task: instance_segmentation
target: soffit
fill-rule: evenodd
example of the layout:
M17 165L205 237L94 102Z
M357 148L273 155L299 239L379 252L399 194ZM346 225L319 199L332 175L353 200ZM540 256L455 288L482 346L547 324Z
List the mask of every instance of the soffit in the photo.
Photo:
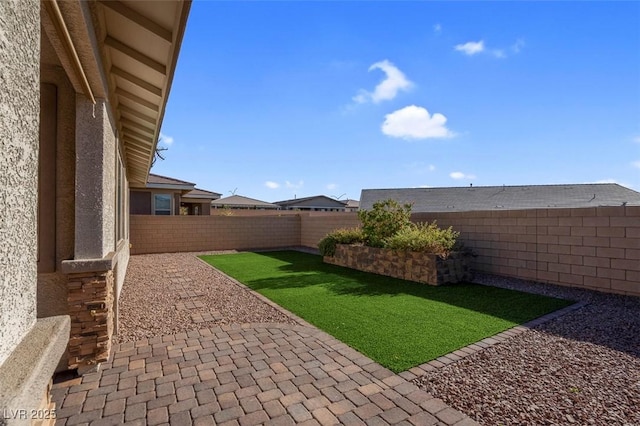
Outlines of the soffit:
M97 22L99 44L101 48L103 65L106 71L109 96L124 153L128 176L131 183L146 183L147 177L155 151L173 76L190 6L190 0L156 1L107 1L97 1L94 11Z

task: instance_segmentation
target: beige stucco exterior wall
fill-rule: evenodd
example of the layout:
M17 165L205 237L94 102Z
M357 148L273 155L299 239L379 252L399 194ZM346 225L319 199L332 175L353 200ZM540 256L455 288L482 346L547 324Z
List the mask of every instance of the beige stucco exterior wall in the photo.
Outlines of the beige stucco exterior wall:
M0 366L36 322L36 287L37 283L36 256L37 250L36 231L38 142L39 110L40 2L29 3L0 1L0 79L3 83L0 89L0 199L2 203L2 214L0 218L0 305Z
M129 237L130 233L129 227L130 215L128 214L130 198L129 193L129 186L128 181L126 181L122 201L125 204L124 209L124 215L122 219L125 221L124 227L125 231L123 238L116 242L115 252L116 250L116 267L114 271L114 278L116 287L115 291L116 311L117 309L117 303L123 286L130 257L130 241Z
M165 194L171 196L171 215L179 214L180 208L181 190L159 189L133 188L130 190L138 194L150 194L149 202L149 206L143 205L143 204L141 199L137 200L137 207L140 209L144 207L147 212L149 213L135 213L138 214L145 214L154 215L154 196L158 194ZM129 202L132 200L129 198ZM146 209L148 206L148 211Z
M57 88L58 93L57 102L57 142L55 159L41 158L41 161L56 161L56 195L55 212L56 268L55 272L38 274L38 317L44 317L68 314L67 297L67 276L60 271L60 265L63 260L74 258L74 238L75 174L75 92L65 73L64 69L58 66L48 65L43 65L41 69L41 82L54 84Z
M83 94L77 94L76 99L76 152L80 153L76 160L76 199L75 214L76 220L75 259L100 259L115 250L114 235L114 226L115 214L114 210L115 184L115 134L109 115L109 108L104 100L98 99L95 107Z

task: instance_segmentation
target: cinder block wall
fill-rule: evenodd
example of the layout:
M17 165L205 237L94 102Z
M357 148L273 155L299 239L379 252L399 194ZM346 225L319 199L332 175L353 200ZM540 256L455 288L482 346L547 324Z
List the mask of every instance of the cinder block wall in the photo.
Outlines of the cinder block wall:
M210 214L213 216L278 216L293 215L297 215L301 213L300 211L290 210L263 210L241 209L211 209Z
M531 210L414 214L412 220L417 221L437 221L440 226L450 226L461 232L461 239L478 254L473 266L475 270L500 275L623 294L640 295L640 207L617 207L567 209L543 209Z
M356 212L310 212L310 213L300 213L301 223L301 235L300 239L301 245L316 248L319 241L328 233L336 229L343 228L353 228L361 225Z
M596 208L432 213L417 213L412 216L413 221L437 221L440 226L451 226L461 233L461 239L478 254L472 265L476 271L609 292L640 296L640 207L619 207ZM274 248L300 245L316 248L319 240L334 229L360 226L356 213L317 212L292 215L243 217L239 216L185 216L179 217L131 216L131 230L132 254L227 249Z
M220 216L152 216L130 215L130 240L132 245L131 254L201 251L233 249L252 249L300 246L300 219L297 215L252 217Z

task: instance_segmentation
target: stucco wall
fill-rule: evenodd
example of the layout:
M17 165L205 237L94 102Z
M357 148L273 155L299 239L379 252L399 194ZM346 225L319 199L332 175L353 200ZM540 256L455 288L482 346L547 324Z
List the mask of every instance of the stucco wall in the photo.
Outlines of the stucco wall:
M104 221L102 240L102 250L103 256L115 250L115 238L116 216L115 208L116 200L116 184L117 186L116 167L117 141L115 135L115 127L111 119L110 109L107 103L101 100L98 105L105 110L101 115L103 134L104 153L102 159L102 194L103 192L102 214Z
M40 3L36 2L0 1L0 103L0 199L2 203L2 214L0 218L0 305L0 363L1 365L36 321L36 285L37 281L36 258L37 246L36 237L37 183L39 109Z
M130 214L143 215L152 215L152 195L150 191L130 190Z
M74 235L75 175L75 93L62 67L50 65L43 65L41 69L41 82L54 84L57 88L57 142L55 159L40 158L40 161L56 161L56 193L55 212L56 268L55 272L38 274L38 317L43 317L68 314L67 295L67 276L60 271L60 261L73 258L74 250Z
M76 163L76 199L75 214L76 220L75 243L75 259L99 259L114 251L115 195L115 162L116 142L114 132L109 115L109 109L104 100L98 99L95 107L83 94L76 94L76 152L78 153Z

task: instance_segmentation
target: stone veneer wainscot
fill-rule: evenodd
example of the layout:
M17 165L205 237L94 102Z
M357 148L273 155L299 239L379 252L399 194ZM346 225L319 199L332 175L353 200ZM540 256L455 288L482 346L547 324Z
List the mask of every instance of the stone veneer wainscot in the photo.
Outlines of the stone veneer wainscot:
M108 360L113 332L113 298L114 276L112 270L101 272L92 272L73 274L68 275L68 298L69 312L71 319L71 336L69 342L69 369L87 368Z

